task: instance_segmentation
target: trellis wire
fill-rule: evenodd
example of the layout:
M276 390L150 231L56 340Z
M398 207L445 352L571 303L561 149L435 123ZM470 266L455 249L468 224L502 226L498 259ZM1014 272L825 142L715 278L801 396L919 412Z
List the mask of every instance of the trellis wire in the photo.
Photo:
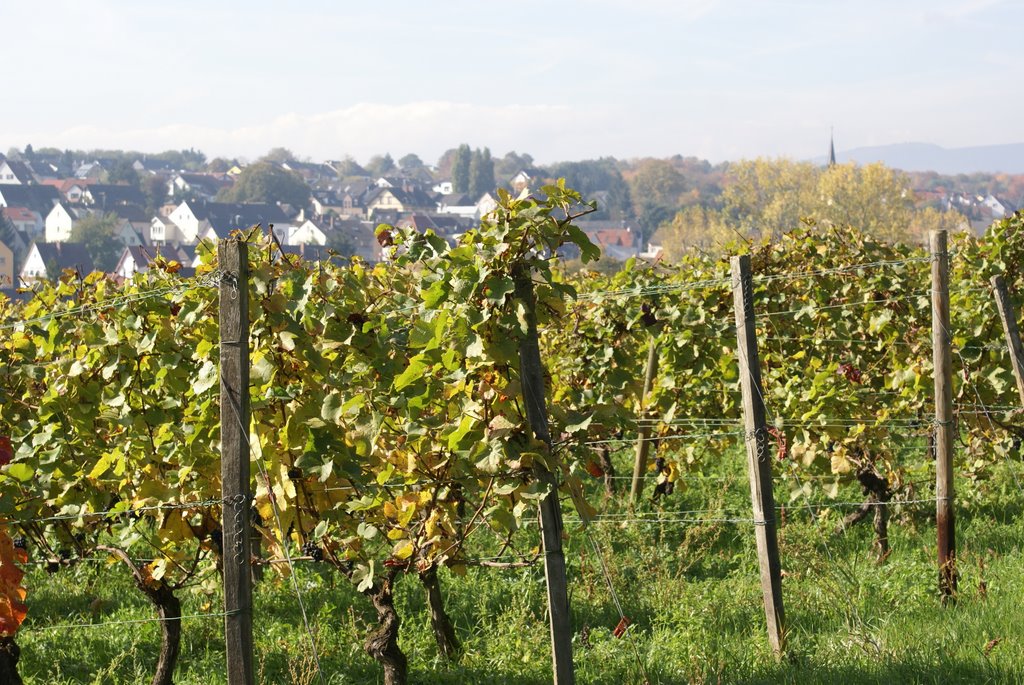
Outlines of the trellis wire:
M27 326L43 323L62 318L115 308L121 308L129 304L173 293L181 292L206 287L213 287L219 283L220 275L219 269L188 280L184 279L173 285L169 286L118 297L88 305L84 305L27 319L11 320L0 324L0 330L9 330L22 326Z

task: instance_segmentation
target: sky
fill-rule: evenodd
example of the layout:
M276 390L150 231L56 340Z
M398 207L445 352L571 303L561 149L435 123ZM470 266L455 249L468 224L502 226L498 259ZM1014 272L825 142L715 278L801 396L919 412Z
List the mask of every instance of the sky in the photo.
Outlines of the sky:
M557 0L496 3L464 0L363 2L343 0L179 0L161 3L135 0L2 1L5 95L0 112L0 149L33 147L132 149L146 152L197 147L208 155L253 159L278 145L315 160L416 154L429 164L457 144L530 154L540 163L611 156L618 158L692 156L718 161L761 156L818 157L824 154L833 128L837 149L905 142L924 142L953 147L1024 142L1021 130L1024 4L1018 0Z

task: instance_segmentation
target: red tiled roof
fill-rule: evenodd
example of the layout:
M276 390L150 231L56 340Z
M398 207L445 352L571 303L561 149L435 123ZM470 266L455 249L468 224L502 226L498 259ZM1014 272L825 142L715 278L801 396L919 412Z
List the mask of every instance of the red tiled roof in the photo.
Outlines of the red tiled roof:
M12 207L6 207L2 208L2 212L5 217L12 221L36 221L38 217L35 212L28 208L19 206L14 206Z

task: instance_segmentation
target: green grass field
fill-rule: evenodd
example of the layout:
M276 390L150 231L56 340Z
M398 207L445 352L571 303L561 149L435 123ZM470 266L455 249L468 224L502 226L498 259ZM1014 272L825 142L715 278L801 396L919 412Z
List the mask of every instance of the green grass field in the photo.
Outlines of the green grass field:
M884 564L876 566L869 521L835 537L835 511L813 524L805 512L789 511L780 533L789 646L785 660L777 662L767 646L751 524L734 522L626 524L602 522L590 529L604 556L637 645L611 634L619 619L595 554L576 524L569 524L568 559L577 679L581 683L643 683L638 657L651 683L881 683L1024 683L1024 525L1020 517L1023 497L1008 477L989 487L980 504L958 509L959 595L955 604L943 607L938 598L933 507L925 504L894 511L890 534L892 553ZM51 685L78 683L148 683L159 647L159 626L110 622L152 618L152 611L119 566L85 563L51 576L37 568L26 577L30 615L17 639L23 650L20 669L27 682ZM411 683L550 683L549 643L545 616L543 571L540 565L517 569L469 569L463 577L441 571L447 607L464 645L464 656L452 665L440 658L432 638L419 579L407 576L399 583L397 605L403 619L400 644L409 658ZM344 578L306 562L298 577L317 638L325 683L381 683L380 671L360 646L375 617L369 604ZM259 683L318 683L291 584L270 575L257 588L255 619ZM659 507L646 502L641 511L679 520L687 510L717 508L722 514L749 511L748 489L742 469L722 467L727 479L694 480ZM221 618L186 620L176 682L185 685L225 683ZM220 611L219 598L185 597L185 614ZM601 503L603 512L624 512L623 497ZM494 550L482 539L477 552L483 557ZM852 487L840 499L858 498ZM83 622L90 627L59 628Z

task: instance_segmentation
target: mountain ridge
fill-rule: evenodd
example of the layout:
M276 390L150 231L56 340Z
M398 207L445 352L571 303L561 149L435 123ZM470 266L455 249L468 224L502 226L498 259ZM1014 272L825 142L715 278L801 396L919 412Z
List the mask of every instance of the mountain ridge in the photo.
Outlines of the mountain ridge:
M1024 174L1024 143L1015 143L953 148L947 148L929 143L909 142L896 144L860 147L836 152L837 162L842 163L853 161L862 164L881 162L890 167L906 171L932 171L943 174L999 173ZM812 159L814 163L824 164L828 158L823 155Z

